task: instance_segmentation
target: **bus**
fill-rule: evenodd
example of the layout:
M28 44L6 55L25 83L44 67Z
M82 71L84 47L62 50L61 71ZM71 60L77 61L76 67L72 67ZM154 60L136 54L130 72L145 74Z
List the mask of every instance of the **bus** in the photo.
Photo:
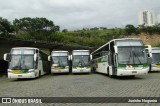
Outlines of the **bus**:
M45 74L49 72L49 63L47 57L48 59L48 55L43 52L37 48L27 47L16 47L11 49L10 53L8 53L4 54L4 60L9 62L8 73L8 78L33 78L40 77L40 76Z
M130 76L134 77L136 75L143 75L147 74L149 70L149 66L150 60L147 56L145 50L144 44L143 44L142 40L141 40L137 38L122 38L120 39L114 39L110 41L91 53L91 54L93 57L92 66L92 70L94 70L96 72L107 74L110 76L108 77L121 76Z
M71 59L72 63L71 61L72 67L72 73L90 73L91 71L91 64L90 63L92 59L92 55L90 55L90 51L88 50L73 50L72 52Z
M51 63L51 72L52 74L57 73L69 73L69 62L70 58L69 53L68 51L52 51L51 55L49 56L48 57L48 61L52 62Z
M150 71L160 71L160 48L156 47L151 47L151 45L147 45L148 47L147 46L146 51L148 55L148 58L149 56L152 60L152 61L150 65Z

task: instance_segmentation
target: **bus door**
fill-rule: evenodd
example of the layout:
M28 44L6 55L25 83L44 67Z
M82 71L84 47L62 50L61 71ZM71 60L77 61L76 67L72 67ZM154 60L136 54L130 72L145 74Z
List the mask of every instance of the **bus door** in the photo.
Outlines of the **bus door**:
M117 75L117 54L115 52L113 55L114 62L113 60L114 63L113 64L113 75Z

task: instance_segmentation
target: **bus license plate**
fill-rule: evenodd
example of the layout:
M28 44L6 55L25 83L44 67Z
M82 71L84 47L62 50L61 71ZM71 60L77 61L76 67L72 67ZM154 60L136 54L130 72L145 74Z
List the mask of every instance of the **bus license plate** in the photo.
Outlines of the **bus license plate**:
M137 73L137 71L132 71L132 73Z
M18 77L22 77L22 75L18 75Z
M83 72L83 70L79 70L82 72Z

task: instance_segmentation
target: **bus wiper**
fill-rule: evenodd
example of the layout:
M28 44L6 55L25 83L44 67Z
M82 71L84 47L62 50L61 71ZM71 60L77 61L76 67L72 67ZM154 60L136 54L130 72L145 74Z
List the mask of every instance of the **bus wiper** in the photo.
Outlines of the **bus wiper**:
M131 56L131 52L130 51L129 60L128 58L128 63L126 64L129 64Z
M86 65L83 59L81 59L81 60L84 65L85 68Z
M79 61L77 65L78 66L83 67L81 66L85 67L86 66L83 60L82 59L80 60ZM82 65L79 65L80 64Z
M18 64L12 68L16 69L21 69L21 56L18 60Z
M60 67L64 67L64 65L61 59L60 60L60 56L58 62L58 63Z
M139 58L135 53L136 52L133 53L136 58L137 56L138 61L139 59L140 64L142 64Z
M65 66L64 64L61 59L60 62L61 63L63 64L60 64L61 67L65 67Z

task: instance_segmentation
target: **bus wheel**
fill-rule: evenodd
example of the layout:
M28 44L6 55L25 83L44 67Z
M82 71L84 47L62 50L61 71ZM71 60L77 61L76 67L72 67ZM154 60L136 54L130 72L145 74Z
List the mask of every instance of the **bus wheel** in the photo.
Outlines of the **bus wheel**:
M151 73L151 66L149 66L149 70L148 73Z
M130 78L135 78L135 75L131 75Z
M92 73L95 73L95 68L93 66L92 71Z
M111 78L115 77L109 73L109 70L108 72L108 76Z
M112 78L115 76L109 74L109 77Z
M109 66L107 69L107 74L109 77Z
M39 71L39 76L37 77L41 77L41 71Z

